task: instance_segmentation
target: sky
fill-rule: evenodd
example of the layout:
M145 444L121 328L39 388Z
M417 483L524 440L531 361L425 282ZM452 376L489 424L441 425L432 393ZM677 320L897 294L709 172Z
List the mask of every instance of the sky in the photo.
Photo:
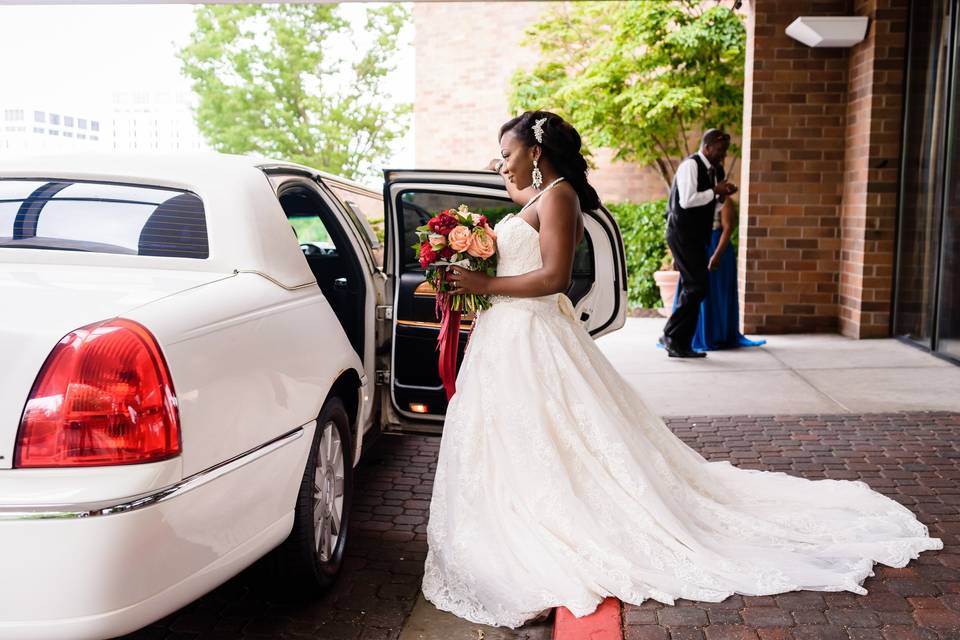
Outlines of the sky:
M115 5L76 5L0 6L0 108L11 102L28 106L37 101L51 110L80 113L110 102L113 91L149 88L153 90L189 90L189 84L180 74L175 52L186 42L193 27L192 6L184 4L147 5ZM412 34L408 32L401 38L405 43L397 59L397 69L386 86L386 91L400 101L413 102L413 66ZM411 130L392 157L384 159L384 165L413 167L412 117ZM343 8L353 20L363 16L364 5L348 3Z

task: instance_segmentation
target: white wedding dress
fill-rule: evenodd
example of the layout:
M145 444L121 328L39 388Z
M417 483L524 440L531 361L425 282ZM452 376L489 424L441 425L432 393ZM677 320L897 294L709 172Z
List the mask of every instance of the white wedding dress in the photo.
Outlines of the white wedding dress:
M943 548L910 510L859 481L809 480L784 473L741 469L725 461L708 461L671 432L613 367L574 317L570 299L561 294L533 298L495 297L493 307L480 313L467 348L446 417L430 508L423 595L438 608L476 623L514 628L561 604L578 617L591 613L607 595L635 605L649 598L671 605L678 598L717 603L733 594L764 595L800 590L868 592L861 586L875 562L901 568L923 551ZM520 274L542 267L538 232L518 215L509 215L496 226L500 276Z

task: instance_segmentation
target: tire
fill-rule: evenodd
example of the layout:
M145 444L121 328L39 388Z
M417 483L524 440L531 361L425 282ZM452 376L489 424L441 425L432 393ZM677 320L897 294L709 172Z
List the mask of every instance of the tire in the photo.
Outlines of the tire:
M316 591L330 586L336 579L342 564L349 527L349 514L352 501L353 479L352 441L346 409L338 397L330 397L324 405L317 420L317 426L296 501L294 525L289 536L274 553L270 569L274 583L288 590Z

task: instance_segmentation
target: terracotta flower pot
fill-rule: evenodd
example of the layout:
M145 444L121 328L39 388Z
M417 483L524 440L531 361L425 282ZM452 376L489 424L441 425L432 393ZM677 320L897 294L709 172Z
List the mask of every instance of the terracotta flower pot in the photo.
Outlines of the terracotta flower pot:
M670 315L679 281L680 274L677 270L665 271L661 270L654 273L655 280L660 290L661 298L663 302L663 307L656 310L664 317L668 317Z

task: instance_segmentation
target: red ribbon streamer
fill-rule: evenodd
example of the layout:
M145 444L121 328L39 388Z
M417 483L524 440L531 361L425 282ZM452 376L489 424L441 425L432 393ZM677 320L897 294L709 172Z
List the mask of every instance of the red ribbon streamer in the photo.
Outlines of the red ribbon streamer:
M459 340L461 312L448 309L444 314L438 339L440 353L439 358L439 373L449 401L456 391L455 384Z
M450 295L442 289L446 274L444 269L440 276L440 286L436 298L436 305L435 312L438 317L442 317L440 330L438 338L439 360L438 364L439 374L449 401L456 392L455 384L456 380L461 312L451 309Z

